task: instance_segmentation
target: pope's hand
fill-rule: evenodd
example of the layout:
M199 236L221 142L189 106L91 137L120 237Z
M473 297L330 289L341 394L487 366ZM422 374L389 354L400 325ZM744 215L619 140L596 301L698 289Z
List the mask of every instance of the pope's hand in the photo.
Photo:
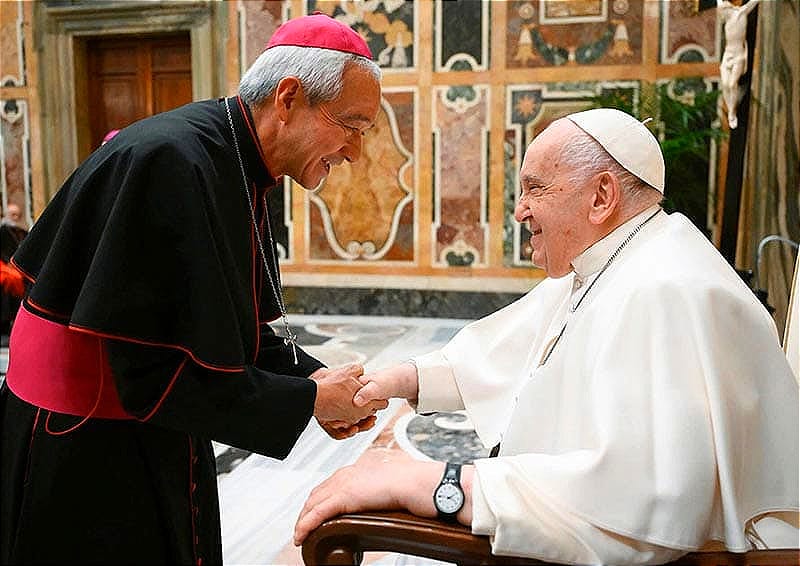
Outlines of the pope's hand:
M418 383L416 367L411 362L407 362L366 375L360 375L359 379L363 386L354 397L353 401L355 405L360 407L377 400L384 400L395 397L408 399L413 402L418 398Z
M311 532L327 519L343 513L371 510L388 510L405 508L421 516L432 517L436 515L431 496L440 476L443 465L437 462L421 462L414 460L402 451L382 448L374 448L366 451L355 464L340 469L322 483L312 490L300 514L294 530L294 543L299 546Z

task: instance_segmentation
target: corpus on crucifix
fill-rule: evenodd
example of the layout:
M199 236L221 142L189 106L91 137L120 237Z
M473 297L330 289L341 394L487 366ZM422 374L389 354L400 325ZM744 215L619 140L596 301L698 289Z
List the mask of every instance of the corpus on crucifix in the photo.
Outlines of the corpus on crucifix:
M756 7L758 0L751 0L743 4L738 0L717 0L718 18L722 19L725 42L725 46L720 67L721 84L723 97L727 108L728 122L730 128L735 129L738 125L737 108L743 94L738 83L740 78L747 70L747 62L748 48L746 39L748 14Z

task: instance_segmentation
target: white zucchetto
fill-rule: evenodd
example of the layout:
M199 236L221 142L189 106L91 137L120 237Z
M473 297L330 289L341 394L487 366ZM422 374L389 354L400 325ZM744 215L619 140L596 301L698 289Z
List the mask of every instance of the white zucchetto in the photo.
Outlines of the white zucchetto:
M659 143L646 126L630 115L617 109L599 108L571 114L566 117L603 146L608 153L624 168L664 194L665 164Z

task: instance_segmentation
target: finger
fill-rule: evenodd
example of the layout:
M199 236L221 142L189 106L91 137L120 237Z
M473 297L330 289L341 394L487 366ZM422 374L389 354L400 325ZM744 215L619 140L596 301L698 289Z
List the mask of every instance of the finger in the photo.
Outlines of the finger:
M345 439L350 437L356 434L359 430L357 426L344 424L344 426L340 427L330 427L326 425L322 427L329 436L334 439L339 440Z
M365 418L358 422L356 426L359 432L363 432L373 428L378 418L373 415Z
M314 506L300 516L295 526L293 539L296 546L300 546L306 538L310 532L322 524L325 520L345 512L345 505L339 497L334 496L325 500Z
M387 399L379 399L374 401L374 402L370 404L370 408L377 411L378 410L382 410L388 407L389 404Z
M371 380L370 382L361 387L354 397L353 402L356 407L364 407L367 403L376 399L382 399L383 396L380 393L380 389L377 383Z
M353 363L348 365L343 368L345 375L352 376L355 380L364 373L364 369L362 365L357 363Z

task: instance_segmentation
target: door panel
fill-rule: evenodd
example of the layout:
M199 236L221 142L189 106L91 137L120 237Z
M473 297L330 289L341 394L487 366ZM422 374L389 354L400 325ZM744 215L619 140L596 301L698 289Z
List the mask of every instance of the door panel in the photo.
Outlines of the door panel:
M188 32L166 36L99 38L91 39L87 42L88 74L88 110L91 150L99 146L106 133L113 129L120 129L139 119L183 105L192 101L191 59L190 38Z

